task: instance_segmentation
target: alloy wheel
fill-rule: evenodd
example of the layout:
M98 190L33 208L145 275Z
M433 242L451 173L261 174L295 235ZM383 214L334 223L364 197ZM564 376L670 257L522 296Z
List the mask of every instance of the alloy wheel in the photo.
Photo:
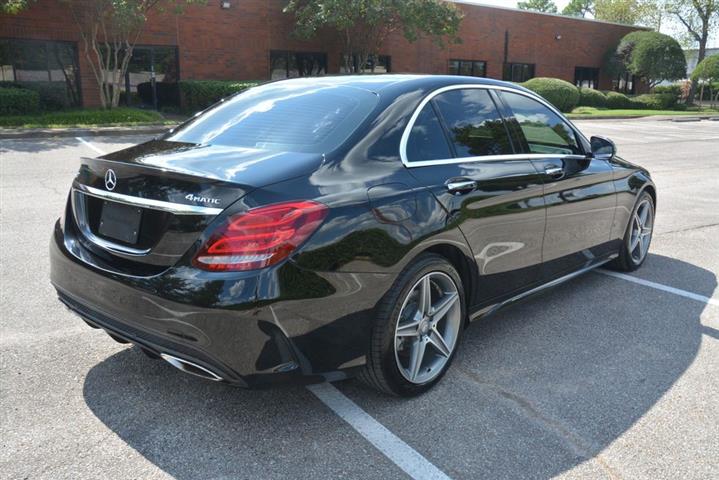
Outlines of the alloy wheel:
M430 382L440 374L449 360L455 348L462 323L460 298L457 286L451 277L441 272L432 272L425 275L412 287L403 304L395 331L394 348L397 365L404 378L415 385Z
M632 219L632 225L628 248L632 261L636 264L641 263L646 256L650 245L653 228L654 215L652 205L648 199L644 199L637 208Z

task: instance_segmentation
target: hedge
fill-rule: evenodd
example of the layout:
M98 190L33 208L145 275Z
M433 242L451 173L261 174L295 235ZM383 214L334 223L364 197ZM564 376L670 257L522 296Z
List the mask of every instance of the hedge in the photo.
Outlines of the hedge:
M656 93L654 94L645 94L634 97L630 100L635 108L657 110L669 110L674 109L677 105L678 98L670 93Z
M120 124L127 125L154 123L163 123L164 119L160 114L154 111L126 108L114 108L110 110L90 109L40 113L35 115L18 115L0 116L0 127L15 127L36 128L104 125Z
M223 98L251 87L256 86L259 82L245 81L192 80L183 80L179 82L181 107L184 111L191 112L201 111Z
M581 106L597 107L600 108L606 107L607 102L607 98L605 94L600 91L590 88L580 88L580 96L578 105Z
M10 115L28 113L32 113L39 110L39 96L37 92L30 90L18 88L0 88L0 115Z
M39 96L39 108L44 111L53 111L66 109L75 106L73 100L69 94L67 84L63 82L35 81L17 81L15 82L0 82L0 88L9 87L20 88L35 91Z
M612 91L606 93L606 106L610 109L629 109L633 107L633 103L629 97L621 93L617 92L610 92Z
M579 101L579 89L571 83L559 79L538 77L526 81L521 85L540 95L556 107L563 112L571 112L577 105Z

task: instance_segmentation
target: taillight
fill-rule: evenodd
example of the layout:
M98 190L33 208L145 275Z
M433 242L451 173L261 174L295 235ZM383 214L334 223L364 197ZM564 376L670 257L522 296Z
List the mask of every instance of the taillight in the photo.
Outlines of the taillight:
M217 229L204 244L193 260L194 265L205 270L218 271L241 271L259 269L273 265L286 258L318 228L326 216L328 209L325 205L311 201L291 201L255 208L241 214L233 216L222 226Z

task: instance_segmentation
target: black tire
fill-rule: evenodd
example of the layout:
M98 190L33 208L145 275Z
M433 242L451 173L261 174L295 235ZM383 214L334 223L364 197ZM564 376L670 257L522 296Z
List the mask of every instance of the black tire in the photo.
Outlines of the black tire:
M630 249L631 236L632 232L633 219L639 207L645 200L648 201L651 207L652 219L655 219L655 208L652 196L648 192L643 192L638 198L632 210L622 243L618 258L607 264L608 268L618 271L627 272L631 272L636 270L642 266L648 255L645 255L641 260L637 261L632 257ZM651 242L651 235L648 241Z
M421 394L433 387L444 375L450 366L458 348L465 325L466 315L465 295L461 279L457 271L444 257L434 254L422 254L400 274L392 288L388 292L378 306L377 317L373 327L371 343L366 367L359 373L358 378L365 384L382 392L396 396L409 397ZM453 350L438 375L430 381L420 384L410 382L401 374L395 358L395 331L404 301L418 281L427 274L434 272L440 272L449 276L456 285L461 311L461 322Z

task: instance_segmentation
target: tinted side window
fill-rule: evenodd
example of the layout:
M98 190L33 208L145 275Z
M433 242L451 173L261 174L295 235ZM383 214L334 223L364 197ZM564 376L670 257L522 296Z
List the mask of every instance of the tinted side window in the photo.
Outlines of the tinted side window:
M416 120L412 128L408 139L406 152L408 161L412 162L415 161L438 160L453 158L440 123L432 105L429 102L422 110Z
M509 154L513 153L505 126L488 92L482 89L465 89L449 91L436 96L433 100L444 120L456 150L457 157L466 157Z
M575 134L564 120L545 106L537 101L522 95L504 92L502 97L511 109L528 143L530 152L540 154L582 154Z

